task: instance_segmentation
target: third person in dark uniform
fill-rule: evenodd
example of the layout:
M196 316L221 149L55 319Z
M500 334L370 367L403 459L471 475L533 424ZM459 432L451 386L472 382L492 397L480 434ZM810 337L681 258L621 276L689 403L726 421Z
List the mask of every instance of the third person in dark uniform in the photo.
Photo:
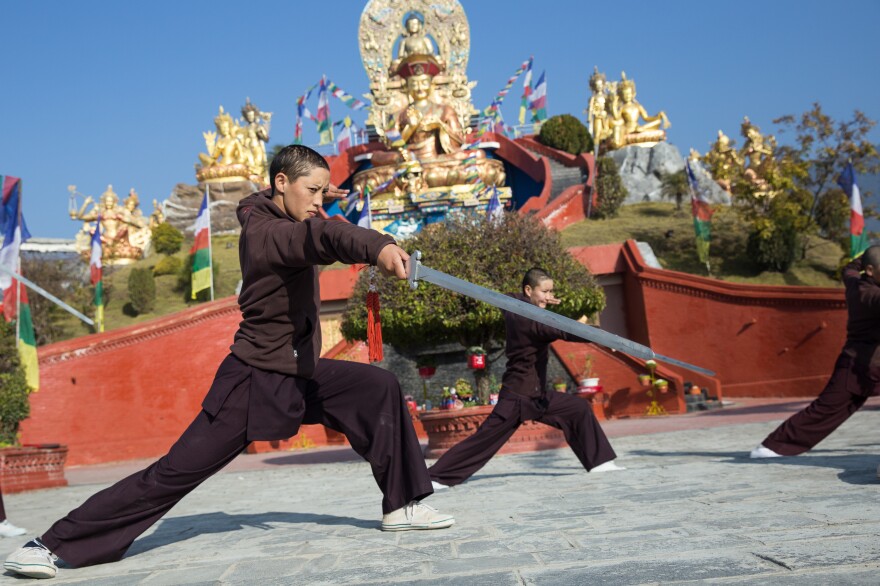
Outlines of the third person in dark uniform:
M446 452L429 470L435 490L457 485L466 480L483 467L525 421L537 421L562 430L568 443L586 470L597 471L621 469L613 463L616 455L595 417L589 403L572 395L546 390L546 378L549 344L555 340L586 341L565 332L509 312L504 312L506 331L506 355L508 360L503 378L498 403L486 420L475 433ZM521 292L511 296L542 308L560 302L553 295L554 282L542 268L532 268L524 275Z

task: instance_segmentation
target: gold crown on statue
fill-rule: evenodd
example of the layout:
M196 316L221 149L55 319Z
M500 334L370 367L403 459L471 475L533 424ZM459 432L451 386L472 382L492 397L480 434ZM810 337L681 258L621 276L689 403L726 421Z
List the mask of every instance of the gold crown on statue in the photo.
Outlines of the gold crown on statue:
M597 66L594 66L594 70L593 74L589 77L589 84L590 88L594 91L598 91L599 82L606 83L606 77L604 73L599 73Z
M259 109L251 103L248 96L246 99L246 103L241 109L241 114L245 117L248 111L253 112L258 115Z
M214 123L218 126L225 121L226 123L232 125L233 121L232 117L226 112L224 111L223 106L219 106L219 112L218 116L214 118Z
M749 120L748 116L745 116L741 125L741 131L744 136L749 130L753 128L758 131L758 128Z
M625 88L629 88L635 91L635 82L631 79L627 79L625 72L621 71L621 79L619 87L619 91L622 92Z

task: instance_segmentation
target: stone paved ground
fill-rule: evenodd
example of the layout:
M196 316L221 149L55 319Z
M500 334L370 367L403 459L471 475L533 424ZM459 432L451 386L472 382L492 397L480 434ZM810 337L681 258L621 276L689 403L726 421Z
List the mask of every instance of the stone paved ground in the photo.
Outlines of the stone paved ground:
M331 584L508 585L706 583L733 584L880 584L880 399L874 399L809 456L755 462L744 456L798 403L729 409L724 413L648 420L609 422L605 425L626 471L587 475L567 449L497 457L467 484L431 497L428 502L457 516L456 527L430 532L384 533L378 530L380 495L365 463L351 460L349 451L243 456L227 471L209 480L136 543L122 562L78 570L62 569L54 583L99 585L152 584ZM6 503L12 521L36 530L45 527L107 482L127 472L125 466L71 470L73 483L104 476L101 482L7 496ZM0 540L3 557L21 543L16 539ZM7 574L0 583L21 583Z

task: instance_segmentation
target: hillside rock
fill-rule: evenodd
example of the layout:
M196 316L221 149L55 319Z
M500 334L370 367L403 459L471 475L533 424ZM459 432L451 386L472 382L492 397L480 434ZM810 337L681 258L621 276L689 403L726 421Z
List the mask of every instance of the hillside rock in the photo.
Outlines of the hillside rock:
M629 194L623 204L639 203L646 201L661 201L661 178L663 174L679 172L685 168L685 160L675 145L665 142L661 142L651 147L642 147L633 145L613 151L608 155L617 163L621 179ZM693 168L700 186L710 203L730 204L730 194L725 191L712 179L710 174L700 164Z
M210 207L212 234L236 233L241 229L235 213L238 202L248 195L259 190L259 186L249 181L210 183ZM186 234L192 235L194 223L205 192L206 184L191 185L180 183L174 187L170 196L164 203L166 221Z

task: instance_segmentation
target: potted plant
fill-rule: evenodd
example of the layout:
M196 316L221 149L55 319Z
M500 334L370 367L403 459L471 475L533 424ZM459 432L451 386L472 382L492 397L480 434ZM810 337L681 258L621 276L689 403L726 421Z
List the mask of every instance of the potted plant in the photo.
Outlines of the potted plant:
M467 349L468 367L472 369L486 369L486 350L481 346L472 346Z
M435 375L438 364L436 356L425 354L417 357L416 365L419 375L422 379L429 379Z
M563 393L567 391L567 383L565 379L561 377L555 377L552 382L553 387L555 391Z
M593 355L587 352L584 357L579 370L575 377L578 382L578 389L596 389L599 385L599 379L593 365ZM570 354L570 358L574 359L574 356Z
M461 401L463 407L474 407L478 405L479 401L472 384L463 378L460 378L455 381L454 386L457 398Z
M11 492L68 485L63 472L68 447L52 444L35 446L29 445L21 446L19 442L19 423L29 416L29 395L32 389L28 385L24 369L18 356L14 326L0 318L0 484L3 492Z

